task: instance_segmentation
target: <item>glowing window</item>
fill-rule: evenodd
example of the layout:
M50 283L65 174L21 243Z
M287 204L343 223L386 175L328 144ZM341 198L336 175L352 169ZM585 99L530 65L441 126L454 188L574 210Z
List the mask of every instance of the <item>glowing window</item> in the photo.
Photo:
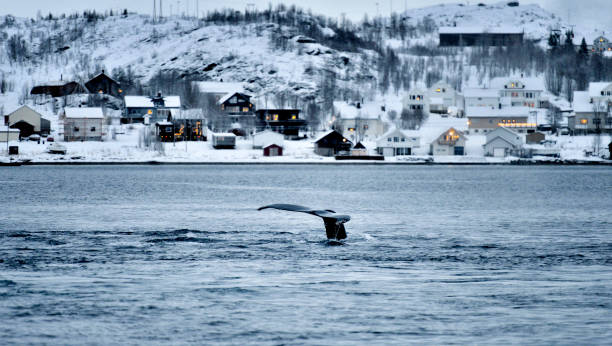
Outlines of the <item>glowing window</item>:
M297 118L297 116L296 115L292 115L291 119L294 120L298 119Z
M276 121L278 121L279 117L278 114L274 114L273 116L273 120Z
M580 123L583 124L587 124L588 120L584 118L580 120Z
M245 112L249 112L249 108L247 107L243 107L243 110L241 111Z

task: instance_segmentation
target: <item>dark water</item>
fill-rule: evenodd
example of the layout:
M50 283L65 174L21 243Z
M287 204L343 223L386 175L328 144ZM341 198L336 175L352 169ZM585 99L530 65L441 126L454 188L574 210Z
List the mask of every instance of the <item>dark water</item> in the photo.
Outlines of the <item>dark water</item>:
M91 344L407 344L611 344L612 332L612 169L593 167L431 167L313 166L115 166L107 167L0 167L0 343ZM260 205L285 202L332 209L353 217L347 225L348 238L344 246L331 246L324 241L323 223L316 217L272 210L256 211Z

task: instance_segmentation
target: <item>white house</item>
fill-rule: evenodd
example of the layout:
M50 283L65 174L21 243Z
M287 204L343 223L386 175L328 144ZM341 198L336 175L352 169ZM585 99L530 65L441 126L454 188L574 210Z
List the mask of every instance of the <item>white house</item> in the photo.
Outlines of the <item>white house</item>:
M499 77L491 79L490 88L499 90L499 94L500 98L509 100L509 105L513 107L521 107L540 108L542 94L546 89L543 78L534 77Z
M370 103L362 104L360 103L334 102L334 107L336 115L336 119L334 125L337 130L354 143L362 141L374 141L384 133L387 126L383 120L386 110L385 106L375 103Z
M429 105L429 90L423 87L416 87L411 89L403 100L403 108L411 111L415 111L422 110L425 114L429 114L430 110Z
M589 83L589 91L575 91L573 101L574 114L571 114L568 118L568 127L575 133L587 133L592 132L598 129L603 130L608 132L612 132L612 82L599 82L597 83Z
M280 147L284 147L284 135L280 133L275 132L268 130L267 130L254 134L253 139L253 149L259 149L264 148L270 145L274 144Z
M464 110L466 110L470 107L478 107L501 108L501 102L499 92L499 90L491 89L469 88L464 90L463 99L464 97Z
M458 102L458 97L457 93L453 87L449 84L445 82L437 82L428 90L429 106L429 111L432 113L444 114L448 114L450 108L457 106Z
M412 155L414 148L418 148L420 145L420 137L418 131L409 131L393 128L381 136L376 142L378 155L379 154L386 156L391 156Z
M522 133L537 129L537 111L528 107L505 107L501 108L489 107L468 107L466 110L466 115L468 119L468 128L471 133L487 133L499 127L515 128L517 132Z
M523 144L523 138L515 132L505 127L498 127L498 128L486 134L486 142L483 146L484 150L486 156L503 157L507 156L521 149Z
M452 155L465 155L465 150L466 138L463 133L453 128L451 128L442 134L430 144L430 154L435 156Z

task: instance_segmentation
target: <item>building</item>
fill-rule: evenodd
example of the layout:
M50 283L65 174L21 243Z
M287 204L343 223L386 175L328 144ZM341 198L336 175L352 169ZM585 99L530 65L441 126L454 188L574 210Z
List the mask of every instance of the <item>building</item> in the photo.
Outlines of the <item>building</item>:
M155 123L156 130L156 134L160 141L163 142L174 142L175 140L175 128L173 123L169 121L159 121Z
M420 147L420 139L418 131L407 131L393 128L379 138L376 143L377 145L377 153L386 156L395 156L412 155L415 148Z
M447 115L453 107L456 107L458 103L458 95L454 88L449 84L445 82L437 82L428 90L429 104L429 112L432 113Z
M47 82L43 84L37 85L32 88L30 92L31 95L48 95L52 97L60 97L75 94L86 94L87 90L80 84L74 81L61 81L53 81Z
M519 44L523 42L524 33L523 28L513 27L439 27L439 43L440 47L457 46L461 47L466 46L509 46Z
M244 93L245 91L242 83L222 82L195 82L200 92L207 98L211 98L211 103L215 104L222 98L228 94L235 93L235 92Z
M213 148L218 149L234 149L236 145L236 135L232 133L213 133L212 136L212 142Z
M12 141L18 141L20 137L20 131L19 129L15 129L9 128L6 126L0 126L0 142L7 142L7 138L9 142Z
M466 109L466 115L468 119L468 128L471 133L487 133L499 127L506 127L514 129L520 133L534 132L537 126L536 121L537 112L528 107L508 107L504 108L476 107L471 107Z
M280 133L289 138L295 138L299 137L299 132L304 129L306 125L306 121L300 118L300 109L256 109L256 130L260 131L268 129L272 131Z
M464 90L463 99L464 97L464 111L471 107L477 107L500 108L502 106L499 93L499 90L491 89L469 88Z
M465 155L465 150L466 138L462 132L458 131L453 128L446 131L430 144L430 154L436 156L460 155Z
M119 83L114 80L104 73L104 69L102 72L85 83L85 86L90 94L101 94L110 95L116 97L122 96L123 91Z
M263 148L263 153L265 157L283 156L283 147L276 144L269 144Z
M124 101L125 106L124 111L123 118L121 119L122 123L144 123L145 116L149 116L151 123L159 121L167 121L171 117L173 112L179 111L181 107L181 101L180 96L164 96L158 93L156 96L125 96Z
M430 111L429 106L429 92L426 88L422 87L416 87L411 89L403 100L403 108L409 111L413 112L417 111L421 111L426 114L429 114Z
M542 94L546 88L543 79L532 77L520 77L503 77L493 78L490 83L491 89L499 90L499 95L502 104L513 107L520 107L541 108Z
M255 128L255 119L254 106L251 101L251 96L243 93L235 92L233 93L228 93L217 101L219 108L231 123L239 123L242 128Z
M20 130L20 136L25 138L33 134L50 134L50 121L43 118L41 114L29 107L25 105L5 116L5 124L9 124L11 128Z
M343 136L337 130L332 130L327 132L314 141L314 149L316 154L323 156L333 156L341 152L347 152L351 150L352 142Z
M588 91L575 91L573 102L574 114L568 115L568 125L571 131L575 134L583 134L592 133L600 131L607 132L612 132L612 81L605 83L590 83Z
M253 149L260 149L265 147L271 144L275 144L283 148L284 142L284 136L281 134L270 130L266 130L261 132L256 133L253 137Z
M523 145L523 141L521 136L515 132L505 127L498 127L498 128L486 134L486 142L483 146L484 150L486 156L503 157L510 155L520 156L520 151Z
M526 135L526 143L529 144L539 144L546 139L546 137L544 133L538 132L534 132Z
M340 102L334 102L334 107L336 114L336 119L333 127L354 143L361 141L373 141L380 137L385 131L387 127L382 118L386 111L386 107L373 103L367 104L363 104L359 102L354 103Z
M593 44L591 48L592 52L596 52L600 53L607 52L612 52L612 43L606 37L602 36L598 36L598 37L594 39Z
M104 115L101 108L70 108L64 108L62 116L64 120L64 141L101 141L103 134Z

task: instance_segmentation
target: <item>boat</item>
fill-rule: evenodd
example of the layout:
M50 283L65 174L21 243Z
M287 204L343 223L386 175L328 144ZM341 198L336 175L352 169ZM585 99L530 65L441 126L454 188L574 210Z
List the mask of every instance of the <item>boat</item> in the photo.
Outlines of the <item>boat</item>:
M65 155L67 152L67 148L63 145L59 143L55 142L51 142L47 147L47 152L51 154L60 154Z

